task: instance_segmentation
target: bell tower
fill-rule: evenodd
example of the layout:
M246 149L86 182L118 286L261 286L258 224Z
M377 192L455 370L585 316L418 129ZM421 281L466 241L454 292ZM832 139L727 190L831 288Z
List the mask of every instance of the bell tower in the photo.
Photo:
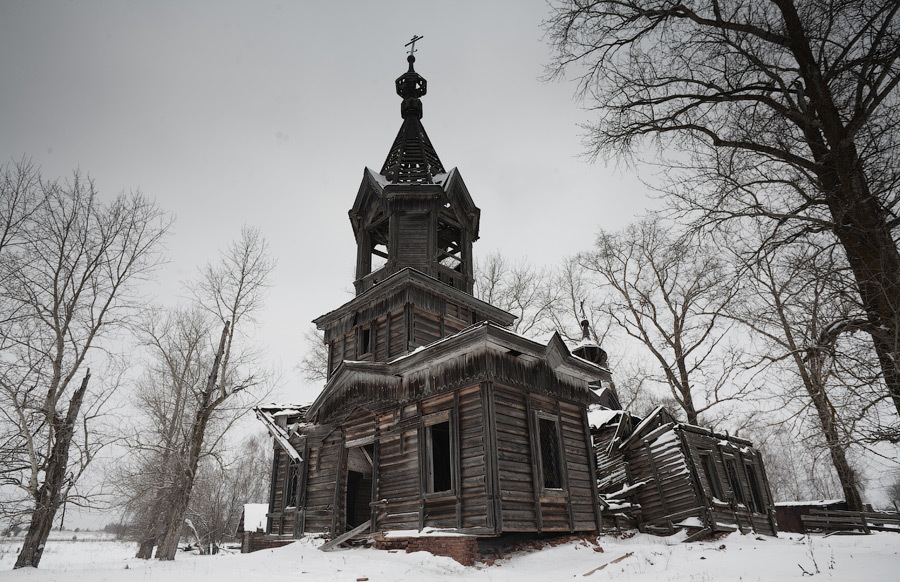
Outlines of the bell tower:
M506 328L513 323L515 316L474 297L472 246L478 236L480 211L475 205L457 168L445 169L422 124L422 97L427 93L427 81L414 70L415 57L410 50L408 70L395 81L396 92L401 98L402 124L379 173L367 167L349 216L357 244L355 283L356 296L342 306L313 321L323 333L328 349L328 379L346 362L387 362L443 338L459 333L473 324L487 321Z
M474 204L457 170L446 171L422 124L423 109L421 98L427 93L427 81L414 70L415 56L411 53L407 58L409 69L395 81L396 92L402 98L401 109L402 124L379 173L368 170L355 203L349 214L358 246L355 287L358 295L405 267L413 268L446 284L471 294L473 289L472 243L477 239L480 211Z

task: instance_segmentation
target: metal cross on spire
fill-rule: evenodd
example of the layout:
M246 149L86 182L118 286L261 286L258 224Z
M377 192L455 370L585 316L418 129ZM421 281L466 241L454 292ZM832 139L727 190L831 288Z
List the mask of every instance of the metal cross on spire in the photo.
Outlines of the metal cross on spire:
M410 56L414 56L414 52L416 52L415 47L415 43L423 38L423 36L414 35L410 41L404 46L410 47L409 54Z

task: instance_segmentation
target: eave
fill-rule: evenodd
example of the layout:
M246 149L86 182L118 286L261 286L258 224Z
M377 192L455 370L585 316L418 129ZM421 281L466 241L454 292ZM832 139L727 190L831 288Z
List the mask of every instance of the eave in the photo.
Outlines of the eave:
M609 372L601 367L571 355L559 335L555 334L546 346L490 322L483 322L469 327L454 335L443 338L389 362L368 362L346 361L341 363L307 412L309 418L315 419L322 407L332 398L353 396L347 392L357 389L377 392L381 388L393 388L401 386L405 378L428 369L446 360L470 353L479 353L485 351L512 355L525 361L537 362L543 361L552 369L553 373L571 383L581 385L584 393L591 393L589 383L599 378L609 378Z
M503 325L511 326L517 317L475 297L462 290L450 286L417 270L410 267L405 267L352 299L340 307L313 320L318 329L326 329L342 317L364 307L366 304L373 303L386 298L406 286L413 286L443 296L483 314Z

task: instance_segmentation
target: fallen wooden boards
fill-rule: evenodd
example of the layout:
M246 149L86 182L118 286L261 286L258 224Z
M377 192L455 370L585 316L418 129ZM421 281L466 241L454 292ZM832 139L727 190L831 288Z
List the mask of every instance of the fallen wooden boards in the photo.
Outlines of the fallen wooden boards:
M585 577L602 570L609 565L614 564L620 562L629 557L633 555L633 552L629 552L615 559L592 570L584 574Z
M322 551L328 551L368 529L371 524L371 520L368 521L322 545L319 549Z

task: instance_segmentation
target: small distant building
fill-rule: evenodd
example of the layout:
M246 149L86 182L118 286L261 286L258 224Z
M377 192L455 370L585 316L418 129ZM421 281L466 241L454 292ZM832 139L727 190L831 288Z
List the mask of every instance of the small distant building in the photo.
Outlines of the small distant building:
M267 522L268 504L260 504L254 503L252 504L244 504L241 518L238 526L237 533L241 534L245 532L265 533Z
M714 432L706 428L678 422L665 408L659 407L642 420L624 411L599 411L592 414L594 447L598 468L598 491L605 500L628 501L636 508L634 515L640 530L653 533L673 533L682 526L694 529L698 538L710 533L736 531L777 535L774 503L760 452L747 440Z

